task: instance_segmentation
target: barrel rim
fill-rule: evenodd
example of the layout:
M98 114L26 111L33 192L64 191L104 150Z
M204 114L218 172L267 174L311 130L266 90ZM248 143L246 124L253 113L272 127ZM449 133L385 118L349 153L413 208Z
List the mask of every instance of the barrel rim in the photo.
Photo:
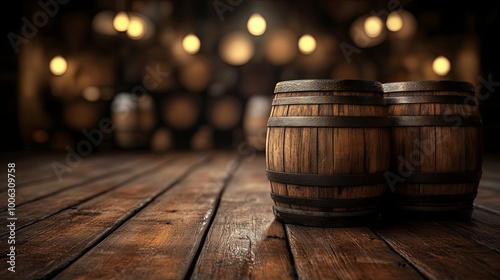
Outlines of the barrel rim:
M353 91L362 92L383 93L382 84L377 81L346 79L300 79L298 80L290 80L278 82L275 87L274 93L280 93L325 91Z
M417 92L434 91L447 91L464 92L475 93L475 89L473 84L469 82L464 81L448 80L423 80L419 81L408 81L398 82L382 83L382 87L385 93Z

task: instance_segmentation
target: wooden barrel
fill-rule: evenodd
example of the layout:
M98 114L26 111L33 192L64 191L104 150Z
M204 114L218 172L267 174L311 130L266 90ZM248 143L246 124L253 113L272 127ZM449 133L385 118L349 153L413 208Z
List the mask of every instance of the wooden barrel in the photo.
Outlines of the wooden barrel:
M167 97L163 102L162 113L164 122L171 128L175 131L186 131L194 128L199 120L201 108L201 99L199 95L193 93L183 92L181 93L177 93Z
M260 95L250 97L246 105L244 115L243 126L246 142L257 151L262 152L265 150L266 137L267 123L271 109L271 102L272 98L268 96Z
M481 174L483 146L482 133L482 123L478 108L478 100L474 97L475 89L471 83L458 81L412 81L383 84L389 115L392 120L392 148L391 171L387 177L392 193L392 206L388 210L387 215L404 214L415 217L423 217L470 218Z
M379 82L358 80L296 80L277 83L267 130L266 159L267 176L270 182L275 216L281 222L301 225L329 227L362 225L371 222L378 215L386 185L383 174L389 169L389 125L382 87Z
M112 103L112 120L115 128L114 133L114 139L115 143L119 148L128 149L145 149L149 143L153 129L156 124L156 120L154 108L154 101L150 95L139 96L129 93L119 93L114 99Z
M242 117L242 105L241 101L237 97L230 95L226 95L208 101L207 110L207 117L209 124L217 130L226 131L230 131L236 128L240 124Z

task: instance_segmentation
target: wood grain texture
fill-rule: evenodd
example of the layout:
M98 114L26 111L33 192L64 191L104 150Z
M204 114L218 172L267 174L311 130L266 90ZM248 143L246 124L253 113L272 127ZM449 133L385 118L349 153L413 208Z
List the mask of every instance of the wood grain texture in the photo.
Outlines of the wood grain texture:
M219 208L193 272L191 279L293 279L294 272L287 247L287 243L283 225L275 220L272 210L272 201L269 195L269 189L268 182L265 177L265 167L264 158L246 157L241 167L224 192Z
M430 195L448 195L474 193L478 187L478 182L468 183L441 183L429 184L404 182L406 174L419 173L456 173L481 171L483 149L482 144L482 127L463 127L459 125L470 116L479 116L479 110L469 104L415 103L413 104L389 104L389 115L394 117L407 116L437 116L448 122L451 126L409 126L393 127L392 132L392 156L391 171L403 177L403 182L397 185L395 193L400 195L416 197ZM433 211L438 212L445 207L465 208L473 206L469 200L447 202L441 201L426 202L417 200L412 202L395 199L393 201L397 208L412 209L417 212L424 207L434 207ZM387 93L386 97L413 97L438 96L473 97L471 93L439 90L434 91L428 89L421 91Z
M277 128L268 128L268 135L266 143L266 148L267 170L273 170L283 172L285 171L285 146L279 143L284 143L286 134L287 128L275 127ZM270 181L271 188L272 192L282 195L288 195L287 184L276 182ZM270 116L279 116L288 115L289 105L284 105L282 106L272 106L271 112ZM286 207L292 207L288 204L282 203L276 203L276 205ZM286 98L289 94L284 93L279 95Z
M385 240L390 246L415 267L426 277L430 279L497 279L500 274L500 254L487 247L483 246L475 241L458 234L453 230L437 222L427 221L420 222L402 222L395 224L387 224L376 227L379 236Z
M486 158L488 188L481 186L470 221L443 221L431 222L403 220L393 221L379 220L372 227L342 228L325 228L284 225L274 219L269 184L265 176L265 164L269 164L269 159L260 154L247 153L236 162L236 152L215 152L210 161L204 161L205 153L179 153L163 156L140 154L122 157L111 156L94 163L91 157L86 165L98 167L123 161L127 158L134 168L115 163L126 171L105 176L23 205L17 209L18 225L36 221L16 231L16 274L0 269L0 279L275 279L500 279L500 210L499 190L495 186L500 181L495 177L498 164L495 157ZM5 232L1 239L0 254L6 262ZM334 147L318 145L318 153L332 151ZM333 166L321 170L318 156L318 172L333 170ZM91 167L88 172L89 179L95 177ZM319 107L318 112L331 110ZM318 187L318 196L323 195Z
M67 158L68 154L55 154L52 156L46 156L32 162L28 166L22 163L17 165L18 178L17 187L21 188L27 185L35 184L39 184L43 182L53 182L57 183L58 180L70 177L81 177L91 171L98 175L99 171L110 166L117 166L121 164L125 164L132 159L137 158L138 154L134 153L127 154L119 153L111 154L98 154L85 157L81 157L81 161L77 161L73 156L69 162ZM53 166L54 163L58 163L70 169L70 172L60 171L60 178L57 175ZM23 173L27 173L25 177Z
M149 176L139 177L135 180L73 208L64 211L23 229L17 232L16 237L17 252L16 257L24 263L16 268L16 277L23 279L37 279L45 277L52 277L56 273L78 258L86 251L106 237L125 221L134 215L149 203L155 197L162 193L178 180L197 163L203 160L200 156L184 156L181 161L173 162L157 172ZM9 272L3 269L0 273L0 278L7 277ZM7 255L6 248L2 247L0 251L2 255Z
M112 190L129 181L131 181L140 176L146 176L151 172L165 164L175 160L179 155L163 156L162 157L145 154L139 157L141 164L132 166L124 172L112 173L107 176L90 181L84 184L76 186L31 202L26 203L16 207L16 216L18 220L16 224L17 230L25 226L37 222L71 207L75 207L80 204L99 195ZM0 230L0 237L5 236L8 232L8 228ZM121 158L119 157L109 162L117 163ZM95 170L101 172L101 170Z
M478 194L474 202L474 205L481 207L482 207L491 211L495 212L500 215L500 191L496 191L495 189L480 187L478 191Z
M266 146L267 168L271 171L275 171L300 174L313 174L326 175L383 173L389 169L390 134L388 128L369 127L369 122L366 127L273 127L268 127L268 134ZM347 187L303 185L288 183L286 184L271 180L271 189L273 193L288 197L297 198L346 199L352 200L377 197L383 195L386 189L386 184L374 183ZM270 117L312 117L319 116L342 117L387 117L387 107L368 104L334 104L321 102L317 104L298 104L282 105L276 104L272 106ZM339 207L321 208L310 205L288 204L276 200L275 205L292 210L296 213L302 211L312 211L316 215L328 215L328 212L346 212L345 216L354 214L365 215L370 211L374 212L380 206L376 203L371 202L350 207ZM303 97L326 96L378 98L382 99L381 92L336 91L332 90L313 91L281 92L275 94L274 100L278 102L287 97Z
M420 275L403 259L391 249L369 229L364 227L352 228L315 228L287 225L287 231L291 248L295 262L299 279L423 279Z
M140 157L136 157L128 161L116 161L115 164L92 169L92 172L88 173L84 172L78 175L65 177L61 180L53 180L42 182L38 184L28 184L16 190L16 205L20 206L26 203L45 197L82 185L90 183L96 179L105 178L113 174L124 173L129 172L131 168L134 168L141 165L146 159ZM78 166L73 169L78 173ZM2 209L3 212L6 209Z
M215 212L220 194L227 180L233 174L229 171L235 164L233 155L226 154L217 156L210 161L205 163L183 180L157 198L149 205L129 220L99 244L61 273L56 279L74 279L78 277L84 279L125 279L184 279L198 250L204 234L210 226L211 219ZM155 175L157 181L152 181L153 178L148 178L147 182L160 186L171 179L172 175L177 174L179 170L174 170L170 167ZM192 162L196 160L192 158L186 158L185 162Z
M500 216L476 208L473 213L471 221L460 222L452 221L443 221L441 223L461 235L469 239L473 240L482 245L500 254Z

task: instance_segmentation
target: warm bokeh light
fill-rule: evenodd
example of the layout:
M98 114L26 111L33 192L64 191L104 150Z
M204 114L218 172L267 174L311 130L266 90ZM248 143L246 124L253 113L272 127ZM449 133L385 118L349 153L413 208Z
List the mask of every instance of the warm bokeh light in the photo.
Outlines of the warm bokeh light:
M100 99L101 95L100 91L97 87L93 86L92 86L85 88L82 93L82 97L88 101L93 102L94 102Z
M242 65L246 63L253 57L254 53L254 46L252 41L250 37L244 33L238 31L225 35L221 40L219 48L219 53L222 59L229 64L234 65Z
M444 76L448 74L450 70L451 66L450 62L446 57L442 56L438 56L433 62L432 64L432 68L435 73L440 76Z
M311 70L316 71L324 71L341 58L342 52L339 48L340 43L332 34L326 33L317 33L313 36L316 42L316 48L311 54L307 55L298 56L297 61L298 65L302 68Z
M266 39L265 46L265 53L266 57L272 64L277 65L284 65L293 61L297 54L297 37L290 29L286 28L278 28L271 30L269 34Z
M251 35L258 36L263 35L266 30L266 21L260 14L256 13L252 14L247 23L247 28Z
M313 53L316 49L317 43L316 44L316 39L312 36L308 34L304 34L306 35L301 36L298 42L298 46L301 53L305 54L309 54Z
M418 27L417 25L417 21L415 17L412 13L402 10L404 11L399 12L398 14L401 19L401 29L394 33L395 36L401 39L407 39L412 37L416 32Z
M192 61L182 66L179 70L179 80L184 86L187 89L194 92L200 92L206 89L210 84L212 79L212 75L214 71L212 63L208 58L201 56L198 57L195 57Z
M62 75L65 73L66 73L68 66L66 59L61 56L55 56L50 62L49 67L52 74L58 76Z
M387 33L384 27L382 22L379 18L374 16L372 17L361 16L352 22L349 32L352 40L357 47L366 48L372 47L378 45L382 43L386 37ZM341 43L342 47L346 52L345 45ZM370 32L371 36L367 34Z
M393 12L388 15L386 22L387 29L393 32L395 32L400 31L403 27L403 20L400 14L396 12Z
M93 30L99 34L109 35L109 36L118 34L117 33L117 32L113 26L113 22L115 15L113 12L105 10L104 10L97 13L92 20L92 24Z
M367 35L372 38L376 38L377 37L381 34L383 26L383 24L380 18L376 16L371 16L367 18L366 18L364 22L364 30L366 34Z
M185 36L182 41L182 46L186 53L191 54L195 54L199 51L200 47L200 41L198 37L196 35L192 34L189 34Z
M130 21L128 25L127 34L131 39L140 39L144 36L145 32L145 25L142 19L134 16L130 18Z
M113 26L117 32L124 32L128 30L130 22L130 20L128 16L125 12L122 11L117 13L113 20Z

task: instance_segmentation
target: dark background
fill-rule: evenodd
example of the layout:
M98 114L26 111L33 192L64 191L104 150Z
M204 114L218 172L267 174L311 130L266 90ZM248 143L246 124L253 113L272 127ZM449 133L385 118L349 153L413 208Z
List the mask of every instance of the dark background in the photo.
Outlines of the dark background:
M318 78L348 78L371 79L383 82L430 78L421 74L422 63L411 74L405 66L405 57L419 58L420 53L430 56L445 55L450 59L453 68L449 74L438 79L461 80L467 74L467 80L476 86L478 94L489 97L480 101L480 111L483 118L486 154L500 152L499 85L487 86L481 85L481 79L500 81L500 62L498 58L499 6L498 2L466 1L401 1L399 7L411 13L416 18L417 30L409 39L397 40L389 36L378 45L360 49L361 53L352 55L353 63L347 64L339 47L342 42L354 45L348 29L356 19L365 15L386 10L397 1L243 1L224 14L224 21L219 20L213 1L72 1L59 5L59 12L47 22L27 44L22 44L21 49L36 41L48 57L56 53L75 55L85 53L109 59L113 64L113 84L106 85L116 93L132 88L143 80L140 75L127 74L128 69L149 56L156 56L170 66L173 84L164 90L148 92L154 103L156 122L153 130L163 128L170 131L175 143L172 149L190 149L189 141L200 127L210 126L207 114L216 98L210 95L210 87L218 77L226 75L224 71L236 74L236 82L224 89L223 96L234 96L241 106L240 120L236 126L226 130L212 128L213 148L233 147L241 141L244 109L248 101L255 93L246 93L243 87L250 81L260 85L261 95L271 96L275 82L287 79ZM37 94L42 104L42 112L49 121L39 126L30 126L27 120L39 118L36 114L22 118L25 99L20 98L22 85L31 81L21 77L30 64L21 60L21 54L15 53L7 37L10 32L20 34L24 16L30 20L41 7L36 1L12 1L2 11L2 44L0 78L2 84L1 105L1 123L2 133L0 151L37 150L46 151L62 149L50 144L55 134L62 132L69 136L71 145L83 138L80 131L67 126L62 112L70 100L51 95L50 74L47 67L47 81L40 86ZM208 58L212 63L210 84L196 94L201 112L194 125L190 129L176 130L161 120L164 100L179 94L189 92L180 79L181 67L162 34L162 30L171 30L175 35L194 32L201 39L201 48L197 56ZM288 27L298 35L308 29L314 34L327 34L335 40L325 64L317 68L304 68L294 61L281 65L276 65L262 57L262 49L267 34L279 26ZM103 10L116 11L120 9L140 11L147 8L150 3L163 7L151 21L155 28L155 34L144 42L133 41L123 36L102 36L93 31L91 25L93 17ZM262 13L267 22L266 34L255 38L255 56L247 63L240 66L229 66L217 56L218 43L224 34L236 30L246 31L246 21L253 12ZM464 47L468 45L478 60L478 74L468 69L457 69L455 59ZM100 117L110 116L112 99L101 101ZM34 141L31 136L31 130L42 130L49 136L43 141ZM122 149L111 139L96 151ZM150 149L149 143L131 149ZM168 3L162 6L159 2Z

